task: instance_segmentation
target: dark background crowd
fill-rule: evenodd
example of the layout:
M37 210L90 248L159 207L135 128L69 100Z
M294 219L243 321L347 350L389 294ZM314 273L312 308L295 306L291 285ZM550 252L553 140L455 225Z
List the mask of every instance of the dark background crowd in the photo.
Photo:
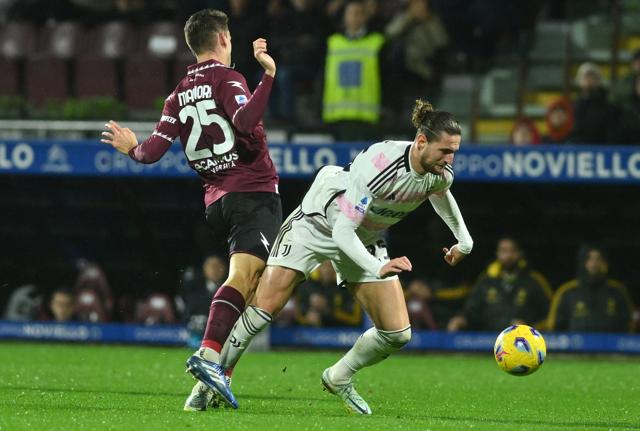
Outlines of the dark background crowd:
M602 332L633 332L640 320L627 288L609 273L609 259L605 249L597 244L582 244L578 250L573 277L558 286L551 286L544 274L532 267L518 241L511 237L502 237L496 244L495 257L472 283L448 284L437 278L423 275L404 277L405 292L411 324L414 329L459 331L464 330L498 332L511 324L528 324L545 331ZM76 262L76 277L72 284L58 286L47 291L41 286L30 284L16 288L8 300L3 318L16 321L39 320L62 322L103 322L118 321L148 325L182 323L195 333L198 340L207 320L210 300L227 276L226 259L216 255L208 255L201 265L190 266L181 271L174 293L152 292L137 298L134 292L123 293L115 298L104 270L97 263L81 260ZM302 325L314 327L333 327L361 326L364 321L361 307L346 289L337 286L335 272L330 262L325 262L302 284L277 318L276 325Z
M562 51L557 58L536 57L542 38L540 23L590 22L598 19L625 24L624 16L640 11L629 1L383 0L228 0L5 0L0 2L0 115L4 119L74 120L93 119L157 120L163 100L194 61L184 43L180 28L192 12L209 6L229 13L235 66L253 87L261 73L252 55L251 41L265 36L279 69L265 120L267 130L280 129L289 133L328 134L338 140L380 140L386 137L412 138L408 111L418 96L458 115L464 127L463 145L484 141L482 124L507 124L502 144L529 145L549 143L640 144L640 29L619 32L627 37L602 56L583 52L573 58ZM423 329L496 331L511 323L524 322L546 330L627 332L637 330L640 274L637 265L640 209L636 186L574 186L456 183L454 191L476 244L473 255L454 271L443 263L440 249L453 243L446 226L425 206L388 234L391 254L408 254L416 270L403 279L413 327ZM5 319L143 323L185 323L196 332L204 325L211 296L226 276L225 248L214 246L203 220L198 180L94 178L36 178L0 175L0 311ZM280 325L339 326L361 325L365 315L347 292L336 287L331 265L323 265L297 292L278 319ZM354 80L352 67L335 66L332 41L345 48L358 43L375 59L364 83ZM503 103L497 84L495 96L475 87L497 68L517 65L508 86L508 109L502 114L490 109ZM280 183L285 214L298 202L307 186L307 180L287 180ZM561 70L560 80L534 88L535 70ZM348 112L334 107L345 101L360 103L363 108ZM354 97L341 90L356 86L372 89ZM541 100L536 109L525 109L532 99ZM550 44L564 46L560 35ZM453 95L464 95L460 105Z
M471 138L483 139L477 122L492 115L478 99L484 85L481 77L497 67L518 67L513 97L516 110L505 117L511 123L504 139L516 144L549 143L633 143L638 137L640 51L632 36L620 41L628 54L591 60L590 51L575 54L576 49L567 49L566 58L553 60L568 78L544 88L547 98L541 103L547 112L521 110L528 97L537 97L527 90L527 70L532 81L536 67L546 65L535 56L546 31L539 25L548 22L572 22L600 16L624 26L619 17L633 11L633 2L591 0L587 1L427 0L266 0L109 0L95 1L73 0L6 0L0 3L0 39L1 55L0 114L8 118L101 119L108 114L117 119L156 119L164 98L178 82L193 59L183 40L182 27L188 15L206 6L228 12L233 43L233 61L252 86L259 81L260 69L252 55L251 42L258 37L267 37L270 51L278 63L278 75L267 116L267 127L283 129L290 133L330 133L339 140L369 139L401 135L411 129L407 114L417 96L457 109L455 94L465 85L447 77L471 77L470 101L456 112L469 126ZM371 115L332 110L332 104L342 97L337 87L349 84L350 68L333 67L336 51L330 41L342 35L344 46L363 47L376 58L358 84L368 91L351 95L349 102L375 106ZM548 43L558 46L565 44L561 33ZM365 96L379 91L379 97ZM614 62L616 73L609 71Z

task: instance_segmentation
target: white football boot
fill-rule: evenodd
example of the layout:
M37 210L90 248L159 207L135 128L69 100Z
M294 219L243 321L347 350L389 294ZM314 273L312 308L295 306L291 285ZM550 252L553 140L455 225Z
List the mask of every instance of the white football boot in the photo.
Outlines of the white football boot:
M204 383L198 381L194 386L190 395L187 399L184 406L184 411L205 411L209 407L214 409L226 406L224 399L217 393L208 388ZM231 385L231 377L226 377L228 385Z
M345 407L349 413L352 413L366 415L371 415L372 411L364 399L356 391L351 382L343 385L339 385L332 383L329 379L329 368L324 370L321 378L324 388L331 393L341 398Z
M191 374L195 378L205 384L212 392L217 392L226 403L235 409L238 409L238 403L229 386L229 380L225 373L224 367L217 363L205 358L207 354L206 348L202 348L188 358L186 364L187 369L186 372ZM216 360L219 358L212 358Z
M204 383L198 381L194 386L190 394L185 403L184 407L184 411L205 411L208 405L214 397L214 392L207 387Z

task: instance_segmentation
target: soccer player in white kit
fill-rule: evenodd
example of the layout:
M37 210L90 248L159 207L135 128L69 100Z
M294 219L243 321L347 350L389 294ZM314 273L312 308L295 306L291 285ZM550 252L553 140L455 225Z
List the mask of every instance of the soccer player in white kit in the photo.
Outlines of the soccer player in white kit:
M458 242L450 248L443 248L445 262L453 266L471 252L473 243L455 200L449 189L453 181L452 162L461 142L461 128L451 113L434 110L428 102L417 100L411 119L417 130L414 141L386 141L375 144L361 152L348 167L325 166L320 170L301 204L284 222L274 244L253 303L241 315L223 349L221 363L228 369L232 369L254 336L268 325L289 299L295 287L324 261L331 260L338 277L338 282L346 286L367 312L375 325L361 335L352 348L335 364L322 372L321 381L329 391L341 398L348 410L360 414L371 414L371 409L353 387L352 376L362 368L380 362L410 341L411 329L404 296L397 274L413 269L408 257L389 258L381 232L402 219L428 199L437 213L449 227Z

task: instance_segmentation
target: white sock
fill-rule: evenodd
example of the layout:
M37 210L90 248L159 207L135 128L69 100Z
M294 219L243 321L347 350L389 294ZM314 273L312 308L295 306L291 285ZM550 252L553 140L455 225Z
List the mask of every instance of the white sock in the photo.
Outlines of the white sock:
M373 365L385 359L392 353L400 349L410 340L411 334L411 327L396 331L382 331L372 327L360 336L352 348L335 364L329 370L329 379L333 384L341 385L350 383L352 377L356 372L365 367Z
M234 367L254 337L271 323L272 317L270 313L256 306L251 305L247 307L234 326L229 337L223 347L221 355L221 363L226 369Z
M205 347L201 347L196 353L197 355L206 360L212 362L219 364L220 362L220 353L211 348Z

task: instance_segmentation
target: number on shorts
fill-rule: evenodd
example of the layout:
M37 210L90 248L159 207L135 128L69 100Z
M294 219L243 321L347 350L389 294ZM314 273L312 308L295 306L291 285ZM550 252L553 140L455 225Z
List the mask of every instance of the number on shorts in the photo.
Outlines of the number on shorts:
M216 102L212 99L200 100L195 105L186 105L179 113L180 120L184 125L189 117L193 120L193 125L185 147L185 155L189 161L195 161L207 158L213 157L213 155L222 155L228 152L233 148L234 142L234 134L228 121L223 117L217 114L207 112L216 108ZM209 148L196 149L198 143L202 134L202 126L207 126L213 123L218 124L223 132L224 137L224 141L220 143L215 143Z

